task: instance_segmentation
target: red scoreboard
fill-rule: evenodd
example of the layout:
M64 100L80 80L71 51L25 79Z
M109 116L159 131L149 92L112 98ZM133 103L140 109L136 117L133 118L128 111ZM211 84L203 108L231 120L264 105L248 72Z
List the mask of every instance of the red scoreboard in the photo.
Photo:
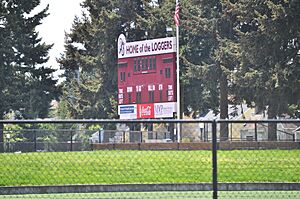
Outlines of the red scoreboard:
M120 35L118 39L118 113L121 119L157 118L171 118L176 110L176 37L171 37L133 42L126 42L126 39L124 35Z

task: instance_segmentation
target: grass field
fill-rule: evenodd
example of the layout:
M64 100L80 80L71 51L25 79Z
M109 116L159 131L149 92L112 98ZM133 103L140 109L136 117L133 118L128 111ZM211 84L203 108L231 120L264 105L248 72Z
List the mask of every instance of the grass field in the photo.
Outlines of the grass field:
M187 198L208 199L212 199L212 192L204 191L202 192L134 192L112 193L94 193L82 194L84 193L78 194L56 194L48 195L50 194L30 195L6 196L1 196L0 194L0 199L8 198L11 199L44 199L53 198L58 199L56 198L63 199L87 199L116 198L137 198L146 198L150 199L163 198ZM224 192L220 191L218 195L220 199L263 199L267 198L278 199L291 198L296 199L300 199L300 191L248 191Z
M211 182L211 151L93 151L89 152L41 153L0 154L0 186L39 185L58 185L81 184L104 184L127 183L175 183L198 182ZM218 176L219 182L300 182L300 150L242 150L238 151L218 151Z

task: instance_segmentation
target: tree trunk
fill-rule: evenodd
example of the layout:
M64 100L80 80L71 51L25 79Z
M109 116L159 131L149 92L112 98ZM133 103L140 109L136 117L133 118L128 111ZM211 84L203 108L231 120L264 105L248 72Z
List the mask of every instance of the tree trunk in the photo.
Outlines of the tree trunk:
M276 117L276 112L277 114L276 110L277 104L274 99L276 98L273 95L270 100L269 106L268 109L268 119L275 119ZM277 123L269 123L268 126L268 140L271 141L276 141L277 139Z
M220 78L220 119L227 119L228 117L228 84L226 75L223 72ZM229 131L228 130L228 123L221 123L220 126L220 141L224 141L228 140Z

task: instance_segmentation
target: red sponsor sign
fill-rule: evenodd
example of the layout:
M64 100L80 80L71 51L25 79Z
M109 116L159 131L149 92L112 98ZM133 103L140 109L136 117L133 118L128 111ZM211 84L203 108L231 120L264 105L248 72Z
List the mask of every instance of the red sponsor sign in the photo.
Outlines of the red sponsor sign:
M145 119L154 118L154 104L138 104L137 111L137 118L140 119Z

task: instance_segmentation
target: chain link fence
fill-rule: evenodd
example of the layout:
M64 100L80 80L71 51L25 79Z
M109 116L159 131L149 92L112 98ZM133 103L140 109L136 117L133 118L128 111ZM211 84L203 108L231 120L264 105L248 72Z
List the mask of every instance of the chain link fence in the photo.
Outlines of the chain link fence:
M136 198L256 198L300 198L300 120L263 120L259 121L233 120L139 120L97 120L33 121L0 121L4 128L0 130L1 139L0 145L0 198ZM180 129L180 137L177 129Z

